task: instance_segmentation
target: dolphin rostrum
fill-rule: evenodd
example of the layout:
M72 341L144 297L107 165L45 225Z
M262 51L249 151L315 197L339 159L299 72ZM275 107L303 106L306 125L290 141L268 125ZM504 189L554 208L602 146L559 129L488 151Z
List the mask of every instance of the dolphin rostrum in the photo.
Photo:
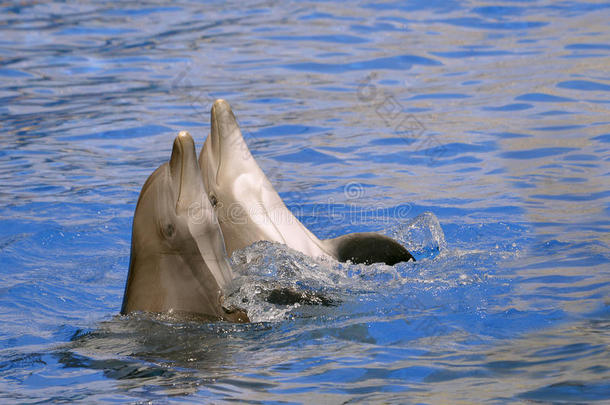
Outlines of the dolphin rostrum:
M407 250L392 238L372 232L347 234L333 239L320 240L301 223L288 209L259 166L250 152L229 104L223 100L216 100L211 111L211 130L198 157L206 192L218 216L228 254L260 240L264 240L282 243L293 249L314 257L329 256L338 260L367 264L381 262L391 265L403 261L415 260Z
M211 320L248 321L247 315L242 311L223 308L223 290L234 278L228 259L220 227L204 188L193 139L188 132L182 131L175 139L170 161L163 164L152 173L142 187L135 211L133 222L130 266L122 305L121 314L127 314L136 311L173 313L179 315L193 316Z

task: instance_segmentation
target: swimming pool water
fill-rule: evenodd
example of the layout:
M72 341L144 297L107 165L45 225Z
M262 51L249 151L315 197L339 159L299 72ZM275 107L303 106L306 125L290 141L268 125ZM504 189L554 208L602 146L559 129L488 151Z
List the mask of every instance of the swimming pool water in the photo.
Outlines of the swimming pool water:
M0 7L0 396L5 403L215 402L286 403L382 402L387 403L585 403L610 401L610 219L610 3L601 1L427 1L399 2L176 2L3 2ZM258 243L234 255L232 263L241 276L231 299L247 302L256 322L247 325L186 323L161 316L118 316L128 267L132 217L141 185L152 171L169 158L173 139L180 129L190 131L200 148L209 129L209 111L215 98L227 98L236 113L252 153L293 212L321 239L358 231L380 231L398 238L417 254L418 263L364 266L319 262L274 244ZM277 285L318 292L333 301L329 306L281 306L262 302L261 293Z

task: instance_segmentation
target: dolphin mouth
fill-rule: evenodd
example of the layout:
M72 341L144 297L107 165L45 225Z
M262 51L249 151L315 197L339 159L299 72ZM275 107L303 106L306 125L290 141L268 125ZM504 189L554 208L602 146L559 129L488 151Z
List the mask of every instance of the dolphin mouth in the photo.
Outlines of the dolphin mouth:
M185 138L190 137L189 133L185 131L180 131L177 137L178 142L177 142L180 149L181 154L180 165L180 179L179 186L178 201L182 200L183 191L186 187L185 180L185 161L187 158L184 152L186 148L184 144L185 142Z
M211 111L211 125L210 138L212 154L216 157L216 166L214 176L214 181L216 185L218 185L222 166L222 137L220 123L220 114L219 110L223 108L223 104L228 104L223 99L219 99L214 102Z
M175 139L171 157L169 163L171 176L178 189L176 204L176 209L185 204L187 205L196 198L196 194L201 188L196 180L200 179L200 172L196 154L194 140L188 131L181 131Z
M229 103L222 99L217 99L214 103L211 110L211 117L210 146L211 152L214 156L213 162L216 167L216 176L215 181L217 186L224 167L231 168L237 161L238 152L241 152L243 159L247 159L248 148L244 140L236 118Z

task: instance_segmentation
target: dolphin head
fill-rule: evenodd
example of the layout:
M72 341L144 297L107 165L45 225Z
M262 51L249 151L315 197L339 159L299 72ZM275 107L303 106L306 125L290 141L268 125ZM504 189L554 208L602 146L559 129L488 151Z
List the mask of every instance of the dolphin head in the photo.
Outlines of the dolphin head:
M242 134L234 114L228 102L219 98L214 103L211 110L211 129L210 134L206 140L199 158L204 184L214 205L215 192L224 185L241 174L248 172L258 167L251 154Z
M270 237L269 233L277 233L268 219L268 211L276 207L284 207L283 203L251 154L242 134L234 114L228 102L220 99L213 104L211 112L211 131L205 142L199 157L199 162L204 183L209 199L214 208L223 231L227 251L231 254L234 250L245 247L258 240L277 240L279 235Z
M203 179L209 199L214 208L223 232L226 248L229 254L260 240L265 240L282 243L312 256L317 256L326 254L317 238L307 230L287 208L281 198L252 155L243 137L236 119L229 104L223 100L216 100L211 111L211 131L203 146L199 159Z
M294 249L313 257L328 256L343 261L349 260L359 263L383 262L390 265L402 261L407 261L412 257L408 251L393 239L374 233L364 233L350 234L333 239L321 241L302 224L288 209L251 154L243 137L236 119L229 104L223 100L216 100L211 111L211 130L198 159L206 191L217 215L224 237L225 245L229 254L260 240L282 243Z
M189 132L183 131L175 139L170 161L162 165L150 175L142 188L134 214L130 265L121 314L135 311L188 313L215 319L227 318L222 306L222 289L232 280L233 276L228 260L221 231L216 216L205 191L196 155L194 142Z

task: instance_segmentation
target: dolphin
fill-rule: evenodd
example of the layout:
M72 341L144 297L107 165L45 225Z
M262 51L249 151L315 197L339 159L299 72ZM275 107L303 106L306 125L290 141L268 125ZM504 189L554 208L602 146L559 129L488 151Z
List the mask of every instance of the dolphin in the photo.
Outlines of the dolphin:
M391 265L404 261L415 260L407 249L390 237L371 232L347 234L333 239L321 240L305 227L290 211L254 159L243 137L236 119L228 102L220 99L214 102L211 111L211 130L200 152L199 161L204 184L210 201L218 216L228 254L260 240L283 243L291 248L313 257L330 257L340 261L349 261L368 264L381 262Z
M122 306L121 315L137 311L174 314L211 320L223 320L248 323L247 315L242 310L232 310L223 307L223 290L233 280L233 273L229 263L220 227L204 188L193 139L187 131L181 131L176 138L169 162L163 164L152 173L142 187L135 211L133 222L130 264Z

